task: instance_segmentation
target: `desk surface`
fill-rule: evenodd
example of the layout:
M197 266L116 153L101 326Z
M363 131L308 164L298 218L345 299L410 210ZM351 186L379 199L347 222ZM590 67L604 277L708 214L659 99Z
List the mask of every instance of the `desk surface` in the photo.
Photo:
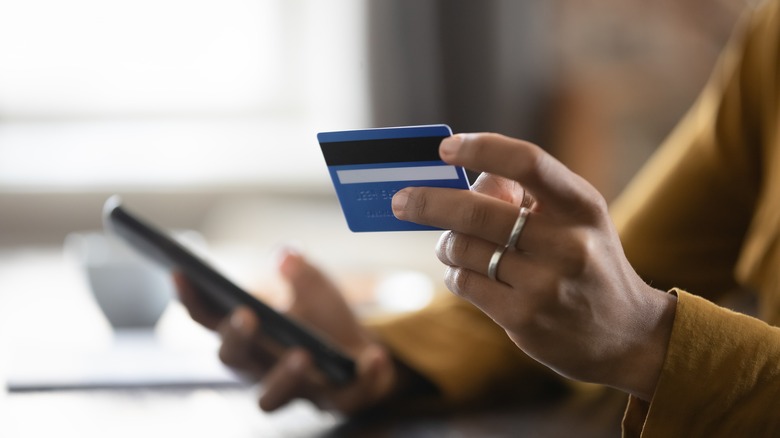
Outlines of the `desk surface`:
M0 437L50 436L111 437L128 438L169 436L204 437L317 437L321 438L382 437L515 437L522 436L545 437L617 437L625 398L616 393L607 393L596 396L570 396L556 400L524 405L433 414L376 416L349 421L318 411L305 402L295 403L273 414L264 413L257 408L255 388L231 388L215 389L202 388L198 389L153 389L11 393L0 397Z
M620 435L620 420L625 403L625 396L609 393L598 396L576 396L520 406L503 406L499 408L433 414L381 416L348 421L318 411L302 401L273 414L264 414L257 406L257 388L233 387L192 387L173 389L77 390L3 393L5 385L0 385L0 437L29 437L58 436L138 438L169 436L204 437L440 437L513 437L522 436L545 437L608 437ZM110 344L111 336L105 321L96 317L98 310L82 285L76 272L62 262L61 255L34 251L0 259L0 381L9 362L8 354L21 345L49 351L57 347L71 352ZM180 310L169 315L170 331L177 342L193 343L200 347L208 340L194 324L184 320ZM47 361L52 366L63 365L63 357L52 353Z

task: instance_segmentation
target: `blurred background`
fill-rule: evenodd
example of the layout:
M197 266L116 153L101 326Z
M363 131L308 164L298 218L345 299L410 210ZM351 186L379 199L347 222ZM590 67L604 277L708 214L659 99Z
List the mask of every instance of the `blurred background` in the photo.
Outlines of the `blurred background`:
M593 182L610 199L663 138L699 90L746 0L627 3L607 0L569 1L367 1L259 0L191 1L1 0L0 15L0 245L56 244L69 231L99 226L94 209L108 193L121 192L171 226L202 227L219 206L235 198L257 199L276 194L286 199L313 196L330 205L334 200L315 138L316 131L425 123L448 123L457 131L496 131L536 141Z
M693 102L747 1L736 0L628 2L613 0L482 1L250 0L0 0L0 340L3 346L105 343L110 331L88 291L79 260L62 249L67 235L99 230L101 204L111 194L120 193L130 207L169 229L197 231L215 264L241 284L283 304L283 288L274 275L274 253L281 246L294 244L333 274L357 308L367 312L398 312L421 306L440 287L441 269L432 252L438 233L354 234L348 232L316 141L317 131L414 124L448 123L455 132L495 131L537 142L590 181L611 200Z

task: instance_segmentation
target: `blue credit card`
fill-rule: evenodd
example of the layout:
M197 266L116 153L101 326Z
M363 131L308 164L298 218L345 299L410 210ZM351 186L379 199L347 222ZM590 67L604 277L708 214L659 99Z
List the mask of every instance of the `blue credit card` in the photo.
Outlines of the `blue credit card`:
M438 228L398 220L392 213L391 202L393 196L397 191L410 186L425 186L464 189L469 188L465 170L461 167L446 164L439 157L439 144L445 138L453 134L447 125L414 126L327 132L318 133L318 138L327 166L348 225L353 232L386 231L434 230Z

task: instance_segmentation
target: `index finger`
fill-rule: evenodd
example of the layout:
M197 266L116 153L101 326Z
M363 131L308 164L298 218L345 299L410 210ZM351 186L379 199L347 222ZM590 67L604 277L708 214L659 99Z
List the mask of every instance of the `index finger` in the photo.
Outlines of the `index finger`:
M550 207L570 208L592 200L595 190L583 179L568 169L563 164L534 144L494 133L458 134L444 139L440 146L440 157L447 163L497 175L516 181L524 188L528 190L537 201Z

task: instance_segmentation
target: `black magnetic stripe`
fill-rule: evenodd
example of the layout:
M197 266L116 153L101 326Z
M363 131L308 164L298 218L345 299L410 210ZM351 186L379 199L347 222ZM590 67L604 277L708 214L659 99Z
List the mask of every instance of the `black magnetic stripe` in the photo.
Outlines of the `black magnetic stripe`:
M417 137L413 138L405 138L321 143L321 147L327 166L359 164L428 161L440 160L438 149L440 143L444 137Z

